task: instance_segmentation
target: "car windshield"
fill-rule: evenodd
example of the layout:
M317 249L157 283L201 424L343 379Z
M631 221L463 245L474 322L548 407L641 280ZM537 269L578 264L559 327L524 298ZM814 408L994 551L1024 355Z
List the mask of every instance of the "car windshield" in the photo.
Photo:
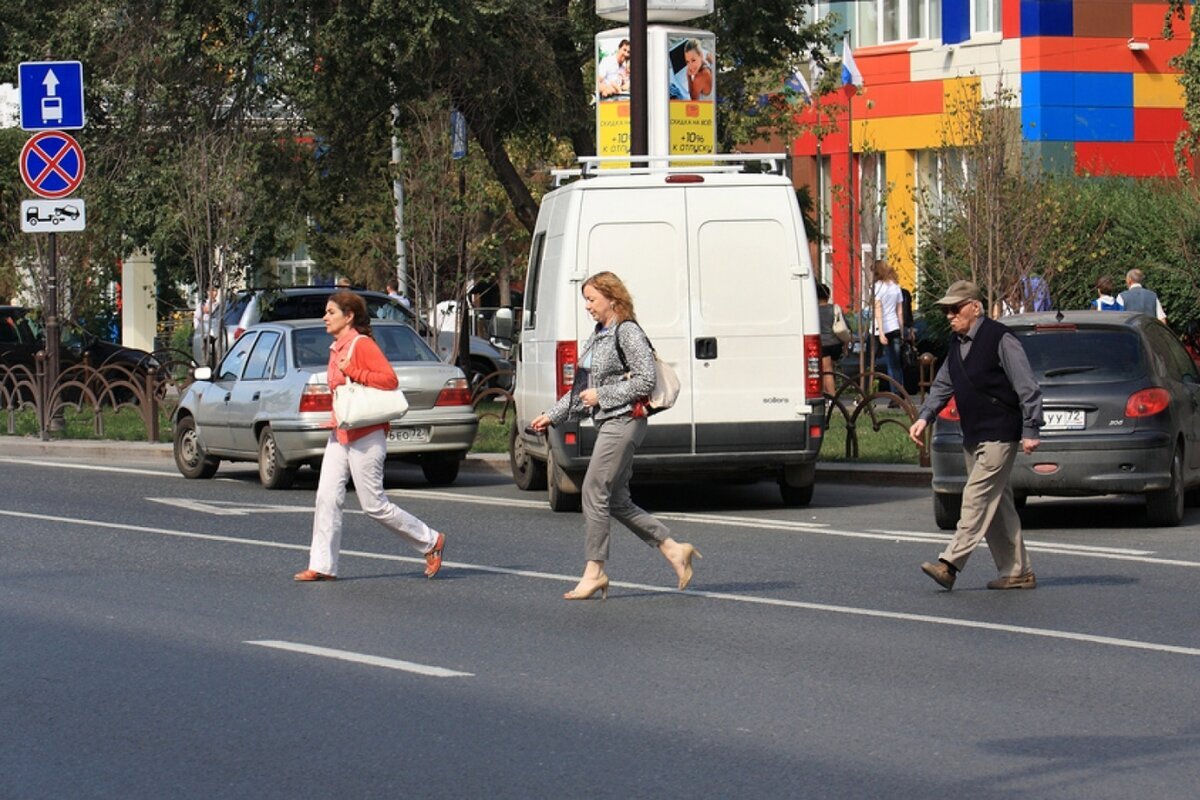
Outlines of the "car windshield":
M438 357L412 329L406 326L380 326L373 328L374 337L391 363L414 362L439 362ZM328 365L331 337L321 328L299 328L294 331L293 338L297 367L324 368Z
M1142 376L1146 370L1139 337L1133 330L1071 328L1045 330L1027 329L1014 331L1021 341L1035 376L1039 382L1048 381L1056 383L1093 383L1126 381Z

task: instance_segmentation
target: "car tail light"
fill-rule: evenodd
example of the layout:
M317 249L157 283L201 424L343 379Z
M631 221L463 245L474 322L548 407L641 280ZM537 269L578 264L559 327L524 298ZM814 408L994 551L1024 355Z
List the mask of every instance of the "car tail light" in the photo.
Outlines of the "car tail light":
M944 408L939 413L937 418L952 422L960 422L960 417L955 398L952 396Z
M577 362L577 343L573 341L558 341L556 348L556 374L557 378L556 397L560 397L570 391L574 381Z
M440 392L435 403L436 407L471 405L472 401L470 388L465 378L447 380Z
M233 341L237 341L245 332L245 328L239 326L234 329L232 335Z
M1147 417L1155 415L1167 409L1170 403L1170 394L1163 388L1150 388L1136 392L1128 398L1125 409L1125 416L1130 418Z
M326 384L307 384L300 395L299 412L332 412L332 394Z
M821 343L819 334L804 336L804 346L806 374L805 390L806 398L809 402L817 401L823 396L821 369Z

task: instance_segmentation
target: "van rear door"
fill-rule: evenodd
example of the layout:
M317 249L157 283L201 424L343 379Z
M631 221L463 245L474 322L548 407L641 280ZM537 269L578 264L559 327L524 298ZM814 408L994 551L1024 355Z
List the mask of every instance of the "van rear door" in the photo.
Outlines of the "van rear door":
M693 186L686 189L693 364L690 397L697 453L795 450L806 446L806 419L803 293L808 273L803 232L797 230L790 187L781 184L758 186Z
M675 367L684 389L675 407L655 417L639 454L688 454L693 452L692 429L692 336L689 300L694 291L688 266L685 194L679 187L670 186L641 188L590 188L582 193L578 265L581 277L609 270L620 276L630 290L639 324L643 327L660 357ZM579 330L586 333L594 324L584 309L582 298L576 295Z

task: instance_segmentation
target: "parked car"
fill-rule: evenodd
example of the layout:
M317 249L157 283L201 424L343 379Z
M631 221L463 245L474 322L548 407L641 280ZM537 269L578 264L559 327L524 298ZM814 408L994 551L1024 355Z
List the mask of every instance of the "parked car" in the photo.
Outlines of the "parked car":
M1185 501L1195 505L1200 493L1200 371L1170 330L1150 316L1130 312L1076 312L1026 314L1001 319L1020 339L1043 394L1044 416L1040 447L1031 456L1018 453L1010 482L1019 505L1029 496L1078 496L1137 493L1145 497L1148 519L1154 525L1175 526L1183 519ZM966 477L961 449L962 439L956 408L951 402L936 421L931 439L935 522L945 530L956 526Z
M306 286L246 290L236 293L226 305L223 315L227 349L250 327L258 322L322 318L328 298L336 287ZM512 386L512 362L483 337L471 336L470 341L470 356L474 380L498 373L489 383L506 389ZM384 292L354 289L366 302L369 314L375 319L401 321L418 331L428 341L435 341L431 328L415 317L412 311ZM443 361L449 361L454 353L454 332L442 332L436 335L436 350ZM193 357L197 364L203 364L203 331L197 330L193 335Z
M326 375L331 340L320 319L261 323L245 330L215 370L201 366L194 371L196 379L185 392L174 415L174 454L177 467L186 478L211 478L222 461L258 461L260 482L268 489L288 488L301 464L319 465L330 433L332 398ZM456 479L461 461L473 443L478 425L465 376L459 368L443 363L413 329L403 323L380 321L372 324L373 334L394 368L410 406L403 419L393 423L387 437L388 459L419 462L426 479L434 485L448 485Z
M159 369L160 363L147 351L106 341L76 325L68 322L61 326L59 358L60 373L84 362L98 370L106 380L127 382L131 380L144 381L147 374ZM0 365L10 369L22 367L35 375L37 352L45 350L45 338L43 326L32 317L29 309L18 306L0 306ZM126 387L114 391L117 402L127 402L133 394ZM79 398L78 392L68 393L66 398L73 402Z

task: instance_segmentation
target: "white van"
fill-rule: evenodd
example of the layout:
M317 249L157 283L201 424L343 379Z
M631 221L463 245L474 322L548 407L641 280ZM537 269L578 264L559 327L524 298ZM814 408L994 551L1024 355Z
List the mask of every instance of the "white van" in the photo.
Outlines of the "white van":
M581 481L596 437L592 421L570 422L539 436L526 427L572 386L579 346L595 326L584 307L580 288L588 276L608 269L619 275L631 291L637 318L662 359L674 365L683 385L676 406L651 418L646 439L636 453L634 479L725 477L740 482L777 479L785 505L809 504L824 425L817 302L813 269L793 185L784 175L742 172L742 164L718 155L711 166L644 170L594 170L596 159L585 159L579 178L548 193L541 203L526 278L515 385L516 415L510 438L510 458L515 484L527 491L547 487L550 506L557 511L579 509ZM782 164L782 156L756 157L754 163Z

